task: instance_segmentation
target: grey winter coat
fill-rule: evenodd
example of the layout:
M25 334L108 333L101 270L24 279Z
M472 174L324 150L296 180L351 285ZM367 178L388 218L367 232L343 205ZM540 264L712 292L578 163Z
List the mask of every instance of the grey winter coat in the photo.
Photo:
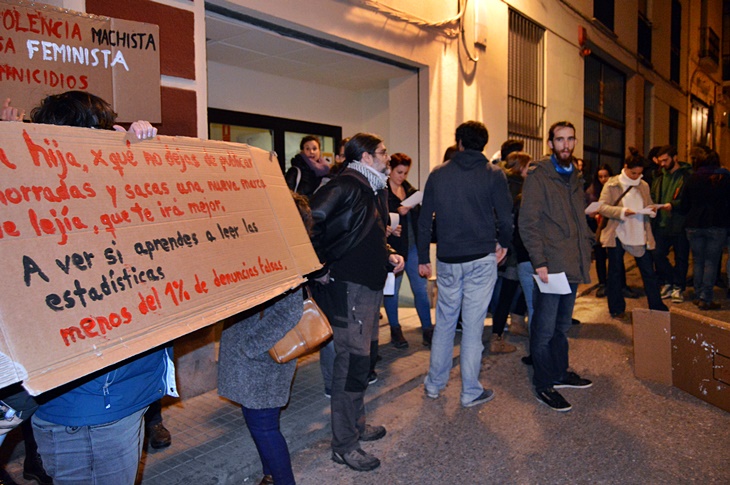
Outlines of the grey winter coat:
M291 384L296 367L296 359L284 364L278 364L268 355L268 350L299 322L303 312L303 298L301 289L278 297L237 316L242 319L223 330L220 345L218 372L218 394L251 409L265 409L285 406L289 399Z
M547 266L549 273L565 272L569 283L590 283L591 249L595 238L586 222L583 186L583 179L575 169L568 182L557 172L550 159L546 157L531 169L524 183L519 221L520 234L535 269Z

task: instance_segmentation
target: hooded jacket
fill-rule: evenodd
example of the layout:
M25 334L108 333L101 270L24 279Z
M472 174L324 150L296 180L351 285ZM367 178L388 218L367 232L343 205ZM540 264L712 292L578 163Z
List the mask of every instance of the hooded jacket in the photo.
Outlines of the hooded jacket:
M519 226L520 235L529 254L534 268L547 267L550 273L565 272L569 283L590 283L591 250L594 240L594 236L588 226L584 212L585 202L582 176L574 169L568 181L557 172L549 157L537 163L529 172L524 184L520 211Z
M686 217L683 211L682 200L686 184L692 174L692 170L690 165L684 162L678 162L679 166L675 172L670 173L663 169L660 172L653 180L651 190L651 196L652 200L659 204L663 204L670 203L672 207L671 211L663 210L659 210L657 216L653 221L653 229L655 234L668 235L676 235L681 233L684 229Z
M419 221L417 237L419 264L430 263L429 248L433 218L437 217L437 259L446 262L464 262L477 259L495 252L497 241L505 249L511 242L513 230L512 202L505 175L499 167L491 164L481 152L474 150L466 150L455 153L451 160L433 169L426 183Z
M175 384L166 380L173 368L167 349L162 348L150 351L70 384L51 391L38 398L40 406L36 412L37 416L46 421L67 426L90 426L110 423L126 417L160 399L166 394L177 395L174 388L168 391L167 386Z

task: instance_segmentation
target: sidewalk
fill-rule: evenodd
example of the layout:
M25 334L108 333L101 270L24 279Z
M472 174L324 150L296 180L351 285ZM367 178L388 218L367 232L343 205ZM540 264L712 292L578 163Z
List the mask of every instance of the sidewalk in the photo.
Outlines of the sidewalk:
M163 409L164 423L173 435L173 444L169 449L145 453L142 462L142 485L203 484L229 484L246 483L246 478L260 473L260 461L238 405L219 397L215 390L200 396L176 403ZM380 354L382 358L377 367L378 381L369 387L366 395L368 410L376 409L382 400L389 401L420 384L428 366L429 350L421 344L419 321L413 308L401 309L402 325L410 345L408 349L395 349L390 343L389 329L386 321L381 319L380 336ZM294 453L330 436L330 401L324 395L318 353L301 360L295 374L290 404L281 414L282 432L288 441L290 452Z

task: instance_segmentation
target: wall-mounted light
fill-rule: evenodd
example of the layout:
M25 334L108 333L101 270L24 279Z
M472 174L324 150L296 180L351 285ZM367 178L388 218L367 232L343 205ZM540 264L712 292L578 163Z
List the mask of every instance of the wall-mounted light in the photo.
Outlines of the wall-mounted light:
M591 49L586 46L588 39L588 35L586 30L583 26L579 25L578 28L578 33L579 53L581 57L585 57L591 54Z

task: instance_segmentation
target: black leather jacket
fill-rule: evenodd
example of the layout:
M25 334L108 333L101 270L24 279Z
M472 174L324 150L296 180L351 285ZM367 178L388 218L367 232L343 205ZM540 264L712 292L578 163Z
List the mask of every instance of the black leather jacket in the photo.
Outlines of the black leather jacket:
M382 230L384 235L388 223L387 190L381 190L375 195L367 179L357 171L347 168L312 195L310 202L314 224L311 239L314 248L320 260L326 267L333 264L359 243L364 235L371 230L373 224L377 224ZM395 253L388 245L388 253Z

